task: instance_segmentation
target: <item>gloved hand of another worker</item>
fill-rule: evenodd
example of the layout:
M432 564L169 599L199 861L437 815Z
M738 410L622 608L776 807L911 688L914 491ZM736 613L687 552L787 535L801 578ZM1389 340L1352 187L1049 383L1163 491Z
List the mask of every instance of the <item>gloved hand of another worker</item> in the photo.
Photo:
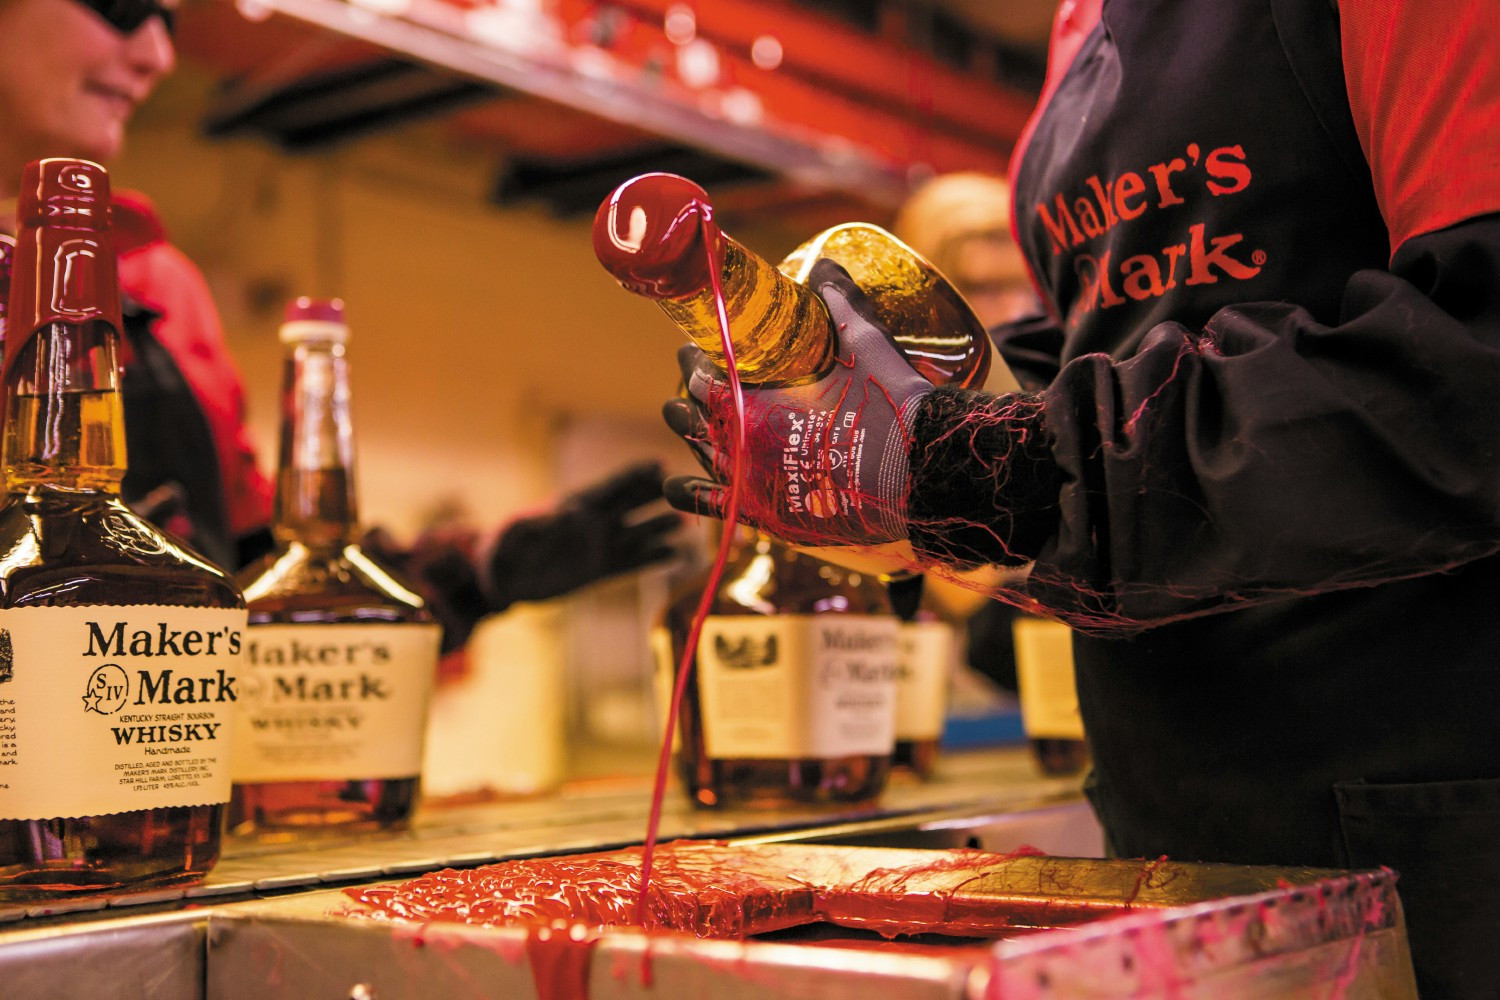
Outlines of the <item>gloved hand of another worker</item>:
M822 259L811 270L808 283L827 305L839 340L833 369L814 383L792 387L744 386L746 447L740 517L784 540L807 545L870 545L904 539L911 427L917 403L933 386L914 371L879 322L861 290L839 265ZM725 375L696 348L687 346L678 353L688 397L667 401L662 412L669 426L687 441L713 479L683 476L666 480L667 501L685 511L724 517L734 444L734 400Z
M500 609L516 602L545 600L569 593L591 583L644 568L671 558L677 551L668 536L680 525L680 516L668 510L653 513L646 508L663 497L663 472L658 462L644 462L626 468L562 500L552 511L516 520L504 528L482 559L480 568L492 608Z
M661 563L677 553L669 535L680 525L680 515L668 510L653 512L649 506L661 500L663 471L655 461L629 466L562 500L552 510L516 519L486 537L465 526L437 528L423 533L409 549L402 549L385 533L376 529L364 536L364 547L387 564L401 568L422 594L444 631L443 652L464 646L478 620L518 603L540 601L565 595L592 583Z

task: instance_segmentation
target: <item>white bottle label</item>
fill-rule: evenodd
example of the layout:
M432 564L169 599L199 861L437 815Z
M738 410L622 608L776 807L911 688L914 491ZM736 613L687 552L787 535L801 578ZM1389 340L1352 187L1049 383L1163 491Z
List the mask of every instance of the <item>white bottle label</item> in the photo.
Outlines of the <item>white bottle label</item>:
M23 820L91 816L146 809L217 804L229 800L231 727L247 616L245 610L151 606L104 607L25 607L0 610L0 820Z
M830 758L891 753L894 741L896 678L898 670L898 624L892 616L829 615L711 616L705 621L699 643L697 665L706 752L715 759L757 758L762 759Z
M235 783L403 778L420 774L427 716L441 637L437 624L343 623L251 626L247 633L240 706L237 713L233 774Z
M930 740L939 738L943 730L951 672L955 650L955 631L946 622L905 622L899 625L901 662L898 678L895 735L897 740Z
M1079 709L1074 672L1071 631L1066 625L1047 619L1020 616L1013 622L1018 688L1024 732L1032 738L1084 739L1084 729Z

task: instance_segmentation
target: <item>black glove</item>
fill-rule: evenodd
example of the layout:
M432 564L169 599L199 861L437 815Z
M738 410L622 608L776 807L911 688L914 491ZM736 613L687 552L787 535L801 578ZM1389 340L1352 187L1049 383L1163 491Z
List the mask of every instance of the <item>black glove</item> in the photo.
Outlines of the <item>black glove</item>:
M515 602L544 600L566 594L595 581L664 561L676 553L666 536L681 523L678 514L669 512L633 521L639 510L662 496L662 472L658 464L643 462L562 501L553 512L520 519L503 528L488 547L468 528L441 528L422 534L409 549L401 549L383 529L371 529L362 538L362 547L377 560L397 569L420 593L443 630L442 652L446 654L465 645L475 625L486 615L501 612Z
M662 470L656 462L634 465L562 501L553 512L517 520L504 529L479 563L482 583L492 611L499 611L518 601L539 601L563 595L597 581L668 560L676 551L667 537L681 523L678 515L669 511L640 519L641 509L662 497Z

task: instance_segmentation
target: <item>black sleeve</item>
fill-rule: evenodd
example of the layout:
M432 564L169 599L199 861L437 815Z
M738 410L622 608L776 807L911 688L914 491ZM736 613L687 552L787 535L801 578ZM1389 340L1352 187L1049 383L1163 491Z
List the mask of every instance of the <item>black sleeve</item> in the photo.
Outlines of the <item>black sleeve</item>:
M1034 316L994 328L988 332L996 346L999 357L1010 369L1022 389L1029 392L1036 392L1052 382L1059 372L1063 341L1062 331L1052 319L1046 316Z
M1321 325L1294 304L1262 302L1223 309L1199 332L1170 322L1153 329L1135 355L1121 362L1097 354L1073 359L1028 408L1023 397L967 398L943 389L925 398L914 426L911 507L914 545L926 556L961 562L1035 560L1028 589L1042 604L1083 625L1138 626L1281 597L1377 583L1442 570L1500 550L1500 216L1489 215L1412 239L1399 249L1388 271L1359 271L1346 287L1338 325ZM1022 454L1024 475L1007 473L999 456ZM1050 505L1038 501L1037 482L1056 485ZM1017 445L1045 439L1045 454Z

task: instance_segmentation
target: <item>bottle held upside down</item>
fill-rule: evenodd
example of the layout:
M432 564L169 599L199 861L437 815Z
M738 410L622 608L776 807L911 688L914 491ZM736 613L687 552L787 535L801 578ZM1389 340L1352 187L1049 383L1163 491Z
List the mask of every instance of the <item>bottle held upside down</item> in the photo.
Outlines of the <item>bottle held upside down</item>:
M819 233L775 266L722 232L715 221L712 205L704 189L677 175L657 173L638 176L615 190L597 211L593 231L594 250L601 263L626 289L652 299L721 368L725 359L709 267L718 268L738 372L751 383L797 383L815 380L832 367L836 338L825 306L804 283L814 262L826 256L844 267L865 292L915 369L934 384L985 387L993 354L985 330L957 290L924 258L879 227L862 223L845 224Z

